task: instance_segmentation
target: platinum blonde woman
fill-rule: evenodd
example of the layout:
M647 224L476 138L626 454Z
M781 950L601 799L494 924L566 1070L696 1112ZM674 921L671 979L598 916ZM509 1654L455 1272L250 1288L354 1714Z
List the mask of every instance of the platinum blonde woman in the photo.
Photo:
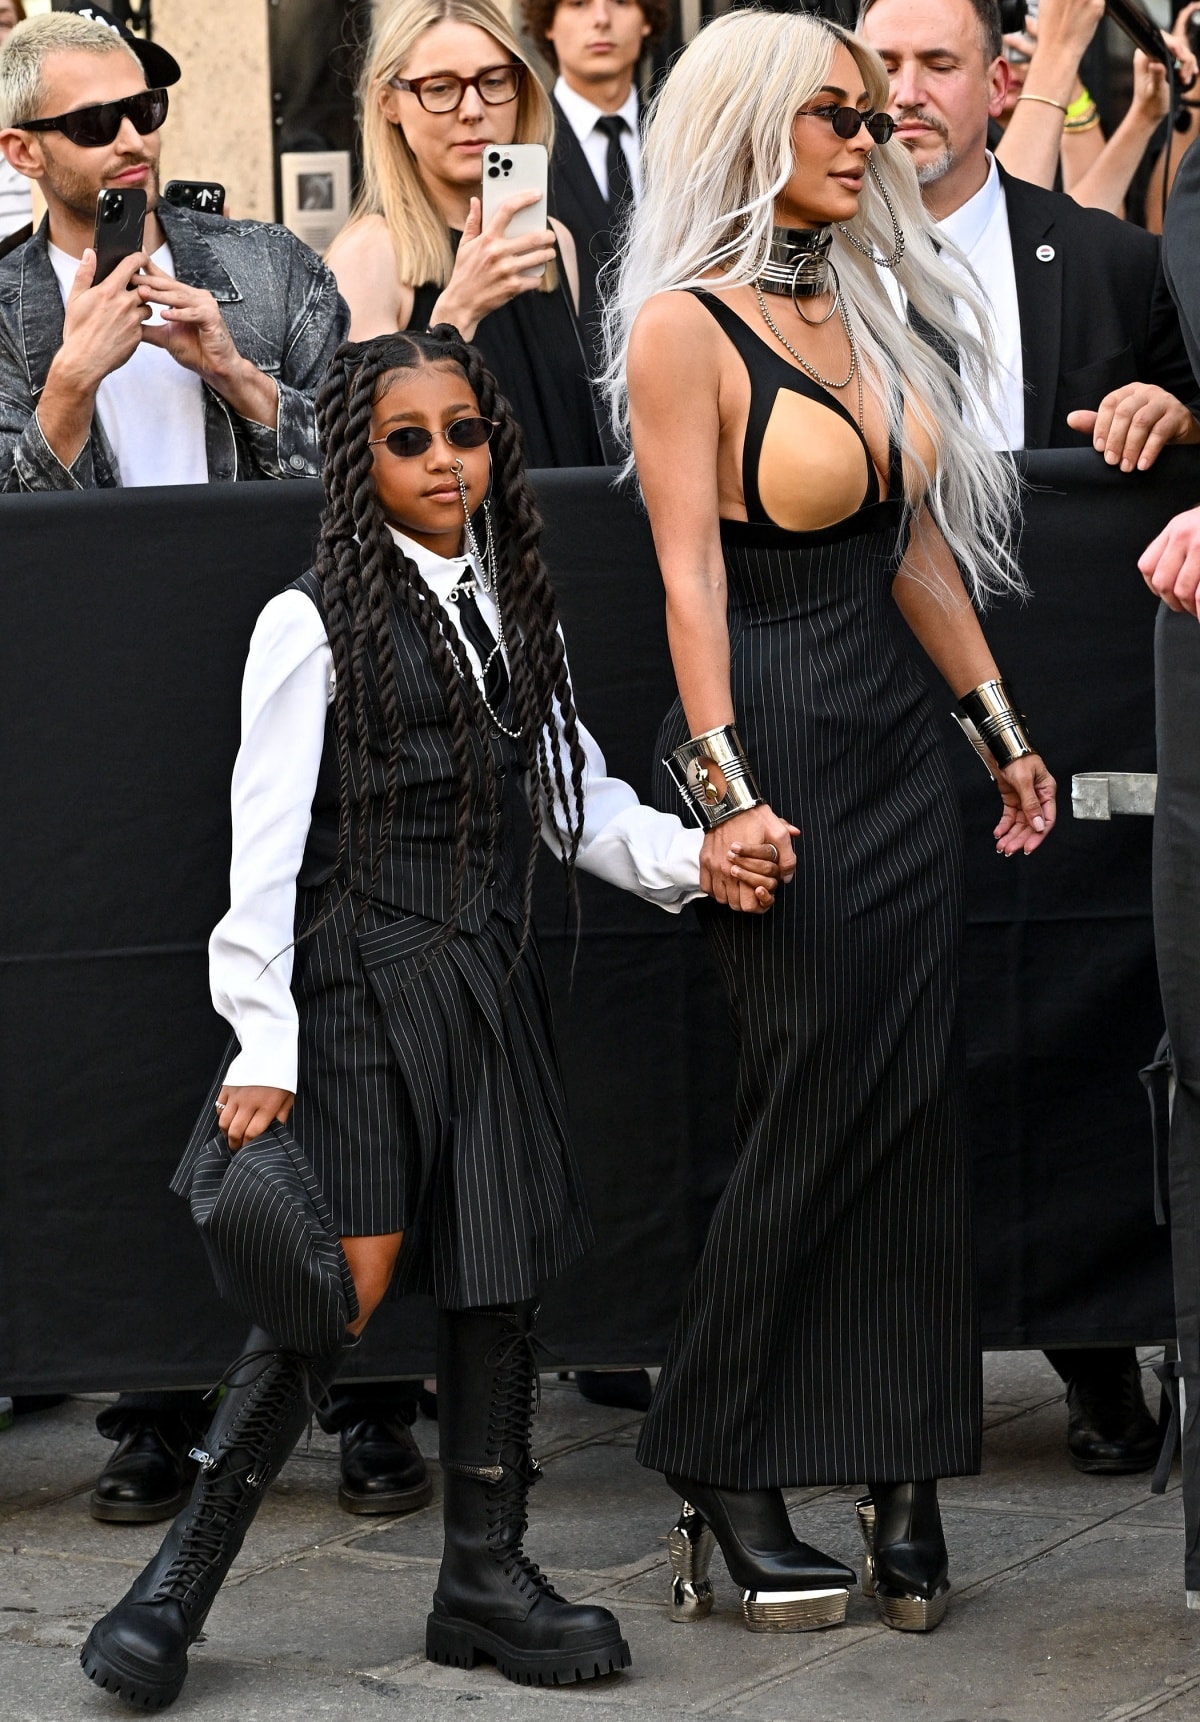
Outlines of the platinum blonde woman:
M868 1550L864 1584L889 1626L928 1631L944 1616L949 1585L936 1479L979 1469L981 1394L956 1009L962 887L959 820L927 688L894 633L895 606L973 721L1003 803L994 837L1001 856L1030 855L1054 826L1054 786L989 652L971 600L1020 585L1010 547L1016 479L960 417L962 391L982 378L990 357L953 322L953 293L904 152L891 147L884 67L860 41L816 17L736 11L706 27L673 67L649 124L642 201L609 314L610 390L616 421L629 431L662 569L679 698L660 733L660 800L683 792L707 828L701 863L718 899L700 911L731 996L738 1042L736 1164L715 1214L641 1438L638 1456L685 1499L671 1542L674 1616L696 1619L713 1606L706 1566L718 1541L752 1629L805 1629L844 1620L853 1571L794 1537L782 1489L866 1481L857 1516ZM736 858L747 844L773 844L793 882L767 917L728 913L745 896ZM924 339L896 316L879 267L894 270ZM734 1072L706 1069L699 1096ZM962 375L941 356L956 346Z
M604 458L577 320L578 274L573 238L561 224L518 237L507 232L513 214L537 200L532 191L505 198L484 228L481 218L482 156L488 144L539 143L551 150L555 123L549 98L521 51L508 18L491 0L400 0L379 9L359 88L364 182L351 219L327 256L351 312L351 336L356 340L448 322L479 349L514 409L530 466L602 464Z

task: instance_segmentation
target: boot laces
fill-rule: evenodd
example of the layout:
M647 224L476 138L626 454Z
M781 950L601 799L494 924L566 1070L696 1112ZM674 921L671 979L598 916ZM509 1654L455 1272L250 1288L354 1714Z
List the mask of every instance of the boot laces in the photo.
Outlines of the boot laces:
M517 1324L490 1349L485 1364L495 1372L488 1442L489 1452L497 1455L502 1468L501 1479L487 1487L488 1545L508 1576L519 1588L562 1601L549 1579L523 1549L522 1543L528 1522L527 1508L529 1491L543 1473L531 1449L532 1419L540 1410L541 1392L536 1339Z
M269 1472L272 1448L295 1397L296 1386L302 1384L310 1406L314 1403L310 1360L291 1352L262 1350L244 1354L231 1365L213 1392L226 1384L250 1388L250 1395L238 1412L215 1455L197 1453L202 1467L202 1495L182 1530L180 1546L150 1600L172 1599L183 1603L198 1592L207 1573L223 1555L227 1541L246 1502L260 1488ZM257 1372L248 1381L238 1378L240 1369L258 1364ZM234 1462L234 1453L246 1456Z

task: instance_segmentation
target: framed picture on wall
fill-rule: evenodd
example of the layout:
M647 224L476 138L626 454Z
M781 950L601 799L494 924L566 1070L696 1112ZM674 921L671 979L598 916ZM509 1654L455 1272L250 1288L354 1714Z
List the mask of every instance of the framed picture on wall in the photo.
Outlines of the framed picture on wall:
M280 160L283 223L299 238L318 252L323 252L347 221L350 209L351 163L349 151L283 151Z

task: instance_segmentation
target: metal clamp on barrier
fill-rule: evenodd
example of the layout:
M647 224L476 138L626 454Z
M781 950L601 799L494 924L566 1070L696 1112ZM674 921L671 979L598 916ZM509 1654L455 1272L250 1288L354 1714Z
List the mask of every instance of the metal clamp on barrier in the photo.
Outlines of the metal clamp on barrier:
M1072 779L1072 812L1076 819L1109 821L1114 815L1154 815L1158 780L1156 774L1129 772L1075 774Z

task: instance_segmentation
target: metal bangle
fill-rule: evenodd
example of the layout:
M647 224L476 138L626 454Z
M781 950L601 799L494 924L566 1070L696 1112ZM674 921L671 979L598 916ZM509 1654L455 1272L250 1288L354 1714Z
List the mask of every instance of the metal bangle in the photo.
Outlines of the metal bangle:
M698 823L710 830L739 813L763 803L764 799L759 791L736 729L733 725L724 725L703 733L680 745L663 761ZM709 767L716 765L725 779L725 794L719 796L710 776Z
M999 766L1003 768L1035 752L1025 727L1025 718L1016 705L1010 689L1002 679L994 679L985 682L963 696L958 702L957 713L974 727Z

